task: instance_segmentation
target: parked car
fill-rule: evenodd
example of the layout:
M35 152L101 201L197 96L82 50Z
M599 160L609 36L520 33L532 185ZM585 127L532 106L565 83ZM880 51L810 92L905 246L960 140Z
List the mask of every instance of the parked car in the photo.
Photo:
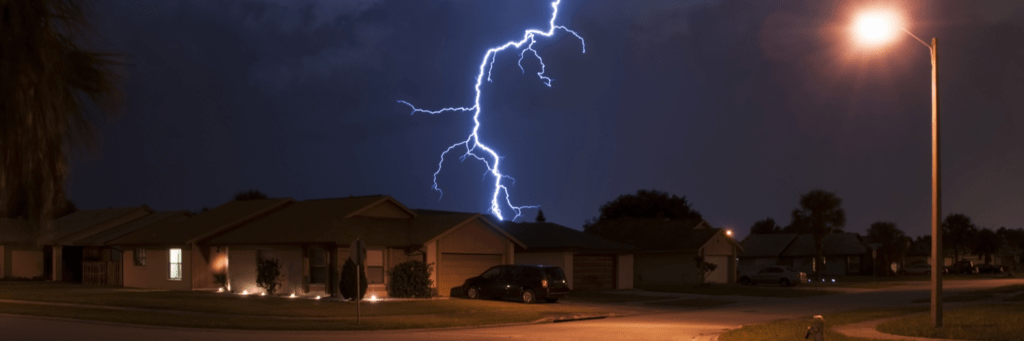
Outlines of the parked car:
M977 274L979 271L978 267L971 261L967 260L961 260L947 267L948 273L955 274Z
M520 299L526 303L533 303L540 299L555 303L560 298L567 296L570 291L564 272L560 267L540 265L500 265L488 269L479 276L467 279L462 286L463 291L469 299L488 298L511 298Z
M981 264L977 266L978 272L979 273L1003 273L1005 270L1005 268L1001 266L998 266L990 264Z
M745 274L740 276L739 283L746 285L751 285L759 283L776 283L782 286L788 286L806 282L807 278L806 273L797 271L789 267L783 266L769 266L752 273Z
M899 274L932 274L932 264L925 262L917 262L915 263L908 264L899 270ZM949 273L949 269L942 267L942 273Z

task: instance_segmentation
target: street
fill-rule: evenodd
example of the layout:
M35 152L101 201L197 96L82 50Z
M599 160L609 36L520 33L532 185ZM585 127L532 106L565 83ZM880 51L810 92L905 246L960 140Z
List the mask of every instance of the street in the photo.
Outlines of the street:
M495 327L428 330L338 332L295 332L189 329L137 326L8 315L0 315L0 327L4 340L150 340L158 341L209 340L316 340L335 339L358 340L535 340L539 338L557 340L693 340L699 336L719 333L743 325L822 314L827 321L829 313L872 307L905 306L910 301L928 296L929 282L908 282L908 285L882 289L847 289L848 293L804 298L770 298L727 296L716 296L715 299L735 301L736 303L710 308L684 308L648 305L640 303L617 303L615 309L627 312L630 316L560 323L528 324ZM986 280L944 281L944 291L948 294L1014 284L1024 284L1024 279L994 279ZM957 304L947 303L946 308ZM559 304L584 304L568 302Z

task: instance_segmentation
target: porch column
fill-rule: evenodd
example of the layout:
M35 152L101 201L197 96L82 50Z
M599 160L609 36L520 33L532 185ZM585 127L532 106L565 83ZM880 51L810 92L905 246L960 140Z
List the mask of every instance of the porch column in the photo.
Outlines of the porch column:
M328 278L327 282L328 286L326 289L328 293L331 297L339 297L339 291L340 273L338 270L338 258L339 254L337 245L333 245L327 248L329 261L328 268Z
M52 268L51 281L58 282L62 281L62 274L63 270L62 263L62 246L58 245L54 245L52 248L52 261L51 259Z

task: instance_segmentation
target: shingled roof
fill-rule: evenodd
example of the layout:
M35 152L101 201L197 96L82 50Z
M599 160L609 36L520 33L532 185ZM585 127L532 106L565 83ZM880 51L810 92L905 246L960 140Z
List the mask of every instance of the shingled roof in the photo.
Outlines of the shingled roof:
M71 244L78 240L149 214L153 213L153 210L143 205L136 207L113 208L88 210L80 210L55 220L54 223L54 239L49 243L66 244Z
M78 240L73 243L75 245L104 245L108 242L137 230L148 225L167 219L181 219L189 217L191 214L187 211L170 211L166 212L156 212L114 227L101 232Z
M500 227L524 243L528 250L566 250L588 252L598 251L611 252L630 252L635 248L630 245L608 240L598 236L553 223L541 222L525 222L519 223L504 221L499 224Z
M774 233L770 234L750 234L742 243L744 250L738 257L779 257L788 246L797 238L798 234L794 233Z
M857 233L833 233L825 236L823 240L823 252L825 256L854 255L858 255L865 254L868 250ZM793 257L814 256L815 251L813 234L800 234L786 249L781 255L785 257Z
M182 245L192 243L205 237L224 230L232 228L263 215L291 204L295 201L287 197L282 199L268 199L233 201L214 208L190 218L164 219L145 226L116 239L106 242L107 245Z
M635 246L637 251L694 251L700 249L715 235L720 233L723 229L713 227L705 221L684 220L646 219L622 219L598 222L596 228L604 228L615 231L633 231L627 235L624 235L621 241ZM632 238L639 235L654 236L661 236L658 238ZM742 250L742 246L737 242L733 241L734 245Z

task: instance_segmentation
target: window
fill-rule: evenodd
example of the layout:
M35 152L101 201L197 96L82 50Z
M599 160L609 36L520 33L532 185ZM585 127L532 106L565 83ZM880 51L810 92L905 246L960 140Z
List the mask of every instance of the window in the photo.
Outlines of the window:
M143 248L135 248L133 255L133 261L135 266L145 266L146 264L146 255L145 251L147 251Z
M173 248L169 250L169 280L182 280L182 250L179 248Z
M367 250L366 271L367 280L368 284L384 284L383 251L381 250Z
M327 274L327 253L325 249L318 247L311 247L309 250L309 284L326 284Z
M488 279L494 279L499 277L501 273L501 271L503 267L499 266L497 266L490 269L489 269L479 276Z

